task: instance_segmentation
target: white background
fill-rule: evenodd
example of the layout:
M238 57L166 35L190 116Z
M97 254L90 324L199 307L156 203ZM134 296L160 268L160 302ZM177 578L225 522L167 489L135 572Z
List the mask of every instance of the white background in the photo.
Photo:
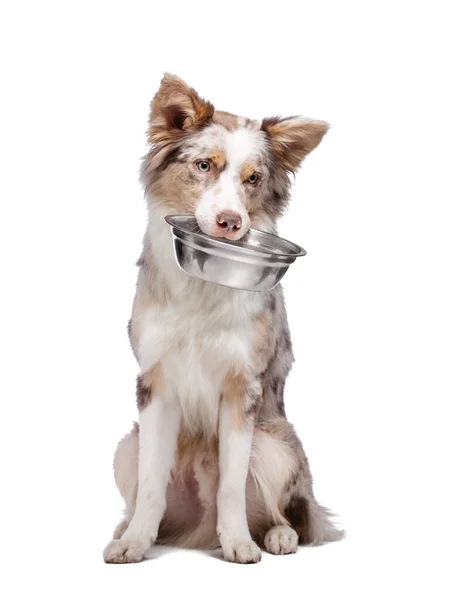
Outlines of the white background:
M447 598L447 495L448 309L448 160L447 25L442 2L277 2L4 2L0 14L1 73L0 156L1 356L2 533L0 543L5 598L110 598L175 597L404 598ZM266 556L259 565L228 565L215 556L189 551L155 551L152 559L138 565L116 566L102 563L102 552L120 515L121 501L114 486L111 463L115 445L136 417L134 396L136 369L126 333L146 212L136 173L145 150L145 131L149 103L165 70L178 74L221 109L253 117L298 114L328 120L333 126L320 147L306 160L295 185L290 212L281 224L280 233L304 246L309 254L291 268L284 283L297 361L286 391L287 412L302 438L311 463L317 498L337 512L347 532L346 541L316 549L301 549L292 557Z

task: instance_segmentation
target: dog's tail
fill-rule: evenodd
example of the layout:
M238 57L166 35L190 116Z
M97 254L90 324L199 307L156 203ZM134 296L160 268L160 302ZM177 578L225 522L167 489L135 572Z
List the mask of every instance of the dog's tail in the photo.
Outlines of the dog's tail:
M327 542L331 542L340 540L344 538L345 532L337 527L332 520L334 516L328 509L320 505L314 498L310 499L303 496L293 494L290 499L285 509L285 516L298 535L300 545L320 545Z

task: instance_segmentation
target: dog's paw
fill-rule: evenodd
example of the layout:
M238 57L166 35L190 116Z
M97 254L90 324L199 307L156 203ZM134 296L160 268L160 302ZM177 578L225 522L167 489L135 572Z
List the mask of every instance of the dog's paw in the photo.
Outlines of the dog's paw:
M291 527L284 525L280 525L271 528L267 533L264 540L264 545L267 552L277 555L281 555L294 553L297 551L298 541L298 535Z
M142 561L146 549L142 542L126 540L113 540L105 547L103 554L104 561L107 563L121 564L122 563L134 563Z
M251 540L245 540L233 540L226 543L222 544L224 558L226 561L245 564L252 563L258 563L261 559L261 551L257 545Z

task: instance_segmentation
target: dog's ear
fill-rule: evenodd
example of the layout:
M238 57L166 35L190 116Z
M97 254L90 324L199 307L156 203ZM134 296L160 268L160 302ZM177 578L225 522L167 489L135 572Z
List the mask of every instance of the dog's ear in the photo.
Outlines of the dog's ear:
M201 127L207 123L213 115L215 109L211 103L202 99L194 89L190 87L181 79L175 75L166 73L163 78L159 89L152 102L149 123L149 141L155 143L175 139L184 133Z
M267 118L262 121L261 129L266 133L270 140L272 149L280 165L287 171L293 173L297 170L300 164L307 154L317 147L329 127L327 123L323 121L305 119L301 117L288 117L286 118L276 117Z

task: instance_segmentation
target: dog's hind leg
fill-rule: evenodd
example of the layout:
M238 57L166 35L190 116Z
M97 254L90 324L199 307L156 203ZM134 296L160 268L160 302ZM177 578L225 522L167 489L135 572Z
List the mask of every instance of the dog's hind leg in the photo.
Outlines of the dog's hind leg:
M116 484L125 503L124 517L115 530L113 534L113 539L120 539L127 528L134 514L137 494L138 479L139 425L135 423L133 429L121 439L117 447L114 459L114 473Z
M248 483L247 496L248 515L251 533L260 544L263 540L266 551L276 554L286 554L295 552L297 545L317 545L327 542L339 540L343 537L343 532L337 529L331 520L332 514L317 502L313 494L312 479L307 459L292 426L284 419L279 419L270 423L259 424L255 434L250 469L251 476Z
M315 498L313 491L312 477L307 459L300 441L291 425L285 421L283 432L284 439L290 446L295 457L295 469L285 486L282 496L283 513L291 526L298 535L300 545L320 545L327 542L338 541L344 537L344 531L338 529L332 521L333 514L327 509L319 504Z

